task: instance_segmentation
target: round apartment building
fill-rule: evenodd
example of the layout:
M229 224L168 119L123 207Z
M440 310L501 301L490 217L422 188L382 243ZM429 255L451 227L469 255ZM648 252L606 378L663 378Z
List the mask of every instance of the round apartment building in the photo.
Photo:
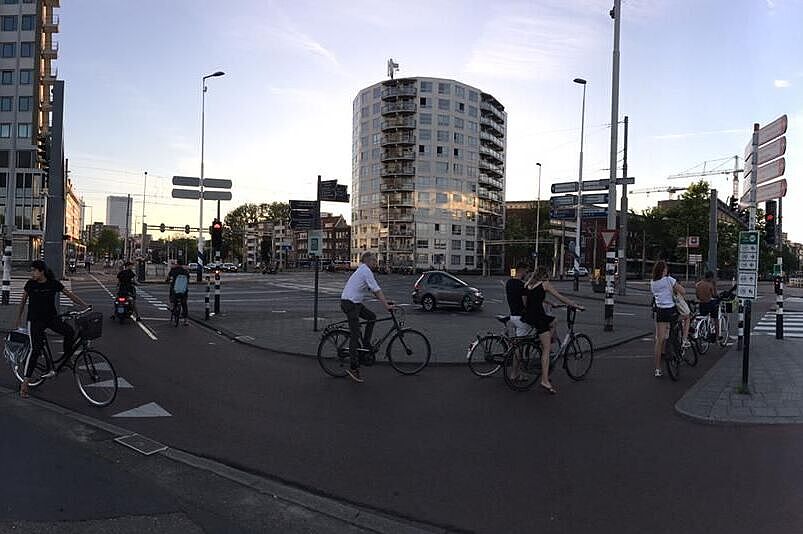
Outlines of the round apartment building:
M503 249L491 242L502 239L504 226L505 164L507 115L501 103L491 95L466 84L447 79L417 77L386 80L361 90L353 101L352 180L352 260L357 261L365 249L377 253L381 264L392 270L428 269L436 268L454 271L502 268Z

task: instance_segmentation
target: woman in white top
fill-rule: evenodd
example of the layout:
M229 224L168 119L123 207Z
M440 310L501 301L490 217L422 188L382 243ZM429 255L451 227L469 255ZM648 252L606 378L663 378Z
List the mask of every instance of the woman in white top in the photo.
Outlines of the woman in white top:
M654 296L657 309L656 321L655 366L654 377L664 376L661 370L661 360L665 342L668 336L670 322L677 311L674 299L674 294L685 295L685 290L682 285L677 283L675 279L668 275L668 266L664 260L656 262L652 274L651 290Z

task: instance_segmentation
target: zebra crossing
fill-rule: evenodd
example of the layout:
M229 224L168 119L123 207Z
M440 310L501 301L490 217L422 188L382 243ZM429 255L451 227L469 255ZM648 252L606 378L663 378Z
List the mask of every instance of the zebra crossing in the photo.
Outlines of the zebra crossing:
M797 311L785 311L783 321L783 331L784 337L795 338L803 338L803 312ZM775 336L776 328L776 315L775 311L768 311L762 317L753 329L753 335L766 335Z
M9 298L10 304L15 305L20 304L22 299L23 291L25 284L28 280L27 278L23 279L18 279L12 278L11 285L11 290ZM64 295L60 293L59 296L59 304L66 307L73 306L73 302ZM62 282L66 289L71 289L71 284L69 280L66 280Z
M138 292L138 298L141 298L156 308L160 311L169 311L169 307L159 299L153 296L145 290L139 287Z

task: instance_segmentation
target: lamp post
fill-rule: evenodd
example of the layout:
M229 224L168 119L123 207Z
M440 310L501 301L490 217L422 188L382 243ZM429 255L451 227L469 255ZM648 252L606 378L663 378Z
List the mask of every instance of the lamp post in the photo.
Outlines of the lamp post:
M584 135L584 127L585 105L587 80L580 78L575 78L573 82L583 86L583 93L581 117L581 128L578 181L578 199L576 211L575 253L574 266L574 278L573 287L574 291L579 291L579 272L581 248L580 246L581 236L582 193L583 189L583 157Z
M202 113L201 136L201 149L200 186L198 241L197 245L198 251L198 262L197 281L201 283L203 274L203 254L204 250L203 229L203 205L204 201L203 197L204 187L204 147L205 125L205 94L207 90L206 81L209 78L223 76L225 72L217 71L212 74L202 77Z
M537 202L536 209L537 213L536 220L536 237L535 252L536 254L534 266L536 271L538 269L539 259L539 252L540 230L540 223L541 179L542 166L540 162L537 162L536 164L538 168L538 183Z

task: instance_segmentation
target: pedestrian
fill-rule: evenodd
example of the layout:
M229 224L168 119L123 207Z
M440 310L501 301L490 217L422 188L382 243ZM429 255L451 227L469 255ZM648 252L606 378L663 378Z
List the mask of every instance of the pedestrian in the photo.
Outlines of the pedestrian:
M530 276L525 286L527 292L525 310L523 321L534 328L539 338L541 347L541 375L540 386L552 395L557 393L550 381L549 368L552 334L556 321L555 317L547 314L544 308L544 302L547 292L568 306L581 310L586 309L564 296L554 288L550 282L548 273L545 268L541 267Z
M87 273L90 273L91 271L91 258L88 256L86 256L85 259L85 269Z
M526 294L525 284L524 280L530 275L531 270L527 263L522 262L517 265L515 271L516 276L509 279L505 285L506 298L509 309L510 317L510 323L514 328L515 336L526 336L533 328L521 319L525 312Z
M350 367L347 371L348 375L355 381L359 383L363 382L359 369L360 363L358 348L360 344L360 319L365 319L367 322L362 340L362 348L370 350L373 330L376 314L364 306L363 302L369 292L373 293L388 311L393 310L393 302L386 300L383 292L377 282L372 271L376 269L378 264L376 255L369 251L362 253L359 266L349 278L341 294L341 310L346 314L350 332L349 352L350 358Z
M668 336L670 323L678 313L677 306L673 296L677 294L684 297L685 289L674 278L668 275L668 264L660 259L654 266L652 274L651 288L654 298L656 309L655 367L654 376L659 377L663 376L661 369L661 361L664 350L664 345Z

